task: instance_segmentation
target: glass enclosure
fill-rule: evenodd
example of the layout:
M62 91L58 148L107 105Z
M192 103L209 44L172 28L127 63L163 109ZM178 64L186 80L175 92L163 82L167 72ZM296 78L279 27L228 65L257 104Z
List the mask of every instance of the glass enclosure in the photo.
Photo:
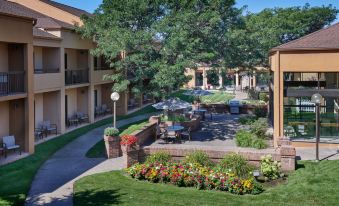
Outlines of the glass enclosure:
M311 96L315 93L320 93L323 97L320 110L321 124L320 134L322 139L326 138L328 139L339 138L339 86L339 73L284 73L284 135L293 138L313 139L315 135L315 106L311 101Z

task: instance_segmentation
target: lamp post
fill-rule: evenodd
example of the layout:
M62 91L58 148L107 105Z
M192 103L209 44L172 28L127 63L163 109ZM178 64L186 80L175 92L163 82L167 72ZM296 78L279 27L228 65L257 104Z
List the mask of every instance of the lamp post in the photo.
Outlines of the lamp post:
M319 159L319 151L320 133L320 106L322 98L322 96L318 93L312 95L311 100L312 103L315 103L316 107L316 135L315 133L316 139L316 160L318 163Z
M111 95L111 98L114 103L114 108L113 121L113 125L115 129L116 127L116 103L119 99L120 97L119 93L115 92L114 91Z

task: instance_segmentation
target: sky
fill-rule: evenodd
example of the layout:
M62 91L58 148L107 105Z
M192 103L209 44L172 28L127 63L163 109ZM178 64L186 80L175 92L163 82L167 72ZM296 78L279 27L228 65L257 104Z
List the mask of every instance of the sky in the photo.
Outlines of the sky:
M237 6L241 7L245 5L249 6L248 7L248 11L254 13L259 12L265 8L284 7L299 6L303 6L307 3L308 3L312 6L319 6L332 4L334 6L338 9L339 9L339 0L236 0L237 4ZM65 4L91 12L92 12L101 4L102 0L54 0L56 1ZM339 19L339 14L338 17Z

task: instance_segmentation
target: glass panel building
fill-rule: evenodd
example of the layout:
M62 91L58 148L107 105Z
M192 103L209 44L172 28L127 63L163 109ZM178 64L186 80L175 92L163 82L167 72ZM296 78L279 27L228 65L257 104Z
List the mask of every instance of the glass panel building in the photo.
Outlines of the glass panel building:
M315 105L311 101L312 94L319 93L323 96L320 112L321 110L321 127L320 132L321 138L339 138L339 115L338 111L339 107L338 105L339 101L339 72L320 72L316 73L298 72L284 72L283 79L284 77L283 105L284 115L283 123L284 129L284 135L295 139L301 138L304 139L313 139L315 135Z

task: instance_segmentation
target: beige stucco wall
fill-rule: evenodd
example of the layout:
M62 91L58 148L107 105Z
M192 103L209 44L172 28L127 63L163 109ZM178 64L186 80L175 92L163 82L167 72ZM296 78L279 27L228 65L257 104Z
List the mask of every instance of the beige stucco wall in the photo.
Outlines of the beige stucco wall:
M7 42L26 43L32 43L33 39L32 28L33 24L33 20L30 20L15 18L4 16L1 15L0 22L0 26L1 30L0 35L0 41L3 42Z
M65 91L65 95L67 95L68 101L68 118L70 118L76 111L77 113L77 90L75 89L68 89Z
M334 52L326 51L321 52L310 52L288 53L281 53L280 58L280 65L281 71L290 71L311 72L320 72L325 71L323 72L338 71L339 69L339 51Z
M60 102L61 104L60 97L60 92L58 91L56 92L48 92L43 94L43 117L45 121L49 120L52 124L57 124L57 125L60 130L60 112L61 114L60 107Z
M77 88L77 111L80 112L87 114L89 114L88 111L88 105L89 101L88 95L89 95L88 91L88 87L80 87L82 88Z
M35 97L35 126L37 129L39 125L44 119L43 111L44 109L44 101L43 94L36 94Z
M65 48L82 49L91 49L95 47L94 43L91 41L87 39L83 39L77 34L73 31L67 30L63 30L62 29L61 34L62 39L61 46Z
M36 93L39 92L43 92L47 91L56 90L60 89L64 84L62 76L65 74L57 73L47 73L45 74L34 74L34 82L35 86L34 90Z
M104 80L104 75L112 75L114 74L114 70L97 70L92 72L91 82L95 84L100 84L112 82L112 80Z
M42 70L43 68L43 60L42 47L34 47L34 69Z
M0 126L0 137L6 136L9 135L9 101L4 101L6 102L0 102Z

